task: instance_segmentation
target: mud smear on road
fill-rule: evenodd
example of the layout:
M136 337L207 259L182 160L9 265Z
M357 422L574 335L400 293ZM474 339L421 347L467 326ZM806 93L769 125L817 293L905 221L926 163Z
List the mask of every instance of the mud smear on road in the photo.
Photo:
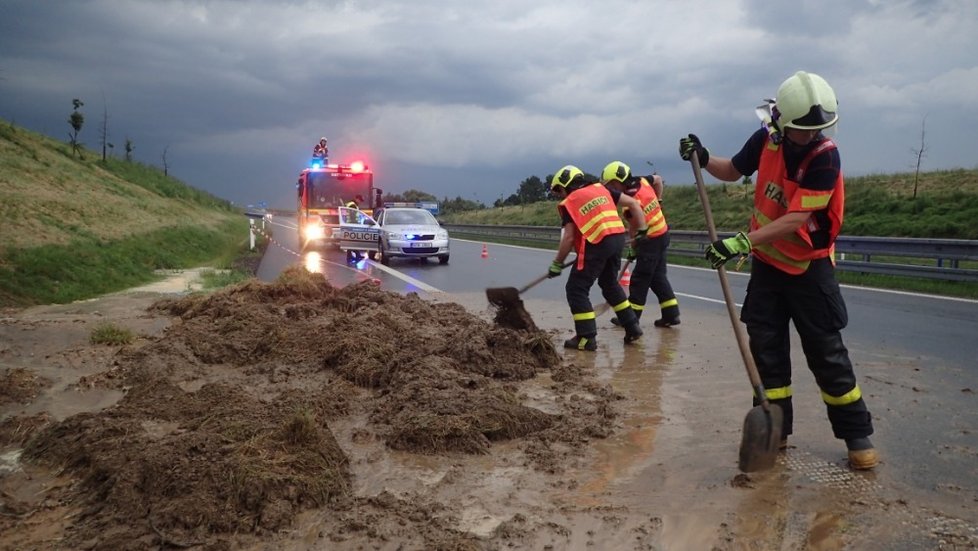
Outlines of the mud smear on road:
M438 501L405 499L386 492L366 497L353 494L350 461L331 430L332 425L362 419L356 438L376 441L385 449L422 456L481 455L502 442L521 448L529 468L559 473L576 445L610 433L616 394L584 380L579 372L562 364L549 335L538 330L520 331L487 322L454 303L438 303L384 291L368 282L335 289L325 279L299 268L287 271L273 285L250 281L212 294L163 299L152 304L147 315L171 319L169 326L157 335L142 335L137 343L119 348L100 368L77 378L73 390L126 393L114 407L75 414L57 422L42 413L7 417L0 426L0 447L26 444L18 460L30 474L8 477L0 485L6 514L0 516L0 528L14 545L52 545L65 548L141 549L153 546L220 548L263 540L291 527L304 511L333 511L338 533L367 533L366 541L387 539L391 527L405 527L421 548L477 549L473 535L456 531ZM519 385L543 372L554 373L556 392L570 396L590 388L589 399L560 400L553 412L525 406ZM23 370L10 370L5 377L19 382L6 393L25 401L38 393L35 378ZM27 497L22 486L28 478L50 481L47 491ZM49 522L53 510L64 520L52 534Z

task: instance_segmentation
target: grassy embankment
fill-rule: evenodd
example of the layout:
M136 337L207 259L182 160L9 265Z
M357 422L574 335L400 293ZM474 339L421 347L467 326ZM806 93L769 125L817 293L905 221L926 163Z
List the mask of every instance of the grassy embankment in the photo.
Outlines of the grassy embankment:
M138 163L109 158L104 164L97 153L85 149L83 159L72 157L69 145L0 120L0 301L0 306L20 306L74 301L151 282L162 277L156 270L211 266L216 269L229 268L247 249L247 220L227 202L164 175L159 169Z
M878 174L846 178L846 215L843 234L857 236L978 239L978 175L978 168L924 172L920 174L917 186L917 198L913 199L914 173ZM527 205L487 209L443 216L445 223L554 226L558 223L554 203L546 201ZM751 214L753 186L731 183L710 182L707 186L712 211L718 232L745 230ZM978 283L946 282L922 279L838 272L840 281L847 283L978 298ZM705 222L697 191L693 184L666 184L663 206L670 226L674 230L706 231ZM706 266L705 261L672 255L669 262L689 265ZM961 267L978 268L977 262L962 262ZM897 262L911 262L907 259L888 259Z

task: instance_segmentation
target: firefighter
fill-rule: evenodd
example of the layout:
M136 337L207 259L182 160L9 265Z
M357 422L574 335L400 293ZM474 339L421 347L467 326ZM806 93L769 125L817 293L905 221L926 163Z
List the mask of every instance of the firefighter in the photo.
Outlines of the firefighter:
M351 218L348 220L352 223L362 223L364 214L361 212L360 203L364 202L363 195L356 195L353 199L345 203L344 206L349 209L352 209ZM351 262L358 262L364 258L360 251L352 250L347 251L347 260Z
M693 133L680 140L680 156L687 161L695 150L702 168L720 180L734 181L757 171L754 211L749 232L713 242L706 250L706 257L716 269L737 255L753 254L751 276L740 316L750 337L750 349L759 370L768 400L782 408L784 415L782 447L786 447L793 420L788 321L792 321L800 337L808 365L820 389L834 435L846 443L850 466L855 469L873 469L880 459L869 438L873 431L872 420L858 384L840 331L848 324L847 310L834 275L834 243L842 225L844 206L844 184L837 145L827 136L838 121L836 93L820 75L800 71L786 79L778 89L773 122L755 132L733 158L713 156Z
M635 342L643 334L635 314L617 278L623 248L626 242L626 229L615 208L618 203L630 210L638 231L636 241L643 241L647 229L641 216L641 206L635 199L615 191L610 191L598 183L587 183L582 171L575 166L567 165L559 170L551 179L551 192L559 199L558 212L561 219L562 233L556 256L548 270L548 276L554 278L561 274L564 261L573 248L577 253L577 258L565 285L566 294L575 324L575 336L565 341L565 348L590 351L596 351L596 316L589 297L590 288L597 281L604 298L616 313L626 331L624 343Z
M321 137L318 143L314 144L313 157L315 159L320 159L324 164L327 160L328 154L327 137Z
M658 300L661 316L653 322L656 327L669 327L680 324L678 301L667 277L666 250L670 241L668 227L660 203L663 187L662 177L654 173L651 184L646 177L633 177L629 166L619 160L606 165L602 172L602 182L608 188L635 198L641 204L643 225L648 227L648 234L640 248L626 247L626 258L635 261L635 267L631 275L631 283L629 287L629 301L638 318L642 316L649 290L653 292ZM636 231L635 225L629 224L631 234ZM611 323L619 325L619 320L615 317Z

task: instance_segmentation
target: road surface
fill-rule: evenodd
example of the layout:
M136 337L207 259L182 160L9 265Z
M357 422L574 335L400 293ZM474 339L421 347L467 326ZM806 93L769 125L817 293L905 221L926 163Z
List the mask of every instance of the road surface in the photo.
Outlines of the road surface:
M646 335L639 347L624 347L607 314L599 319L599 352L571 359L597 369L611 386L637 400L623 431L598 445L596 461L577 474L585 481L569 499L594 504L623 504L636 511L651 503L668 504L677 515L662 519L684 545L695 544L697 523L688 521L690 510L700 516L721 515L727 509L759 511L782 526L781 549L793 549L800 541L814 546L818 522L827 522L838 532L846 522L864 531L860 549L971 549L978 543L978 301L843 286L851 322L843 334L877 430L873 439L884 461L874 473L852 473L845 467L844 446L832 436L816 386L807 372L796 336L792 339L796 424L789 451L780 460L787 470L777 481L765 481L763 491L732 499L717 489L729 486L744 415L749 408L751 391L739 356L715 270L669 265L670 279L681 303L682 325L672 329L656 329L645 321ZM452 239L450 264L395 259L388 268L368 259L350 266L339 251L298 252L294 222L277 218L272 227L273 241L261 263L258 277L270 282L287 266L299 263L322 273L336 286L374 278L387 290L422 294L458 302L473 311L489 313L484 294L486 287L521 286L545 272L554 252L487 243L488 258L481 258L484 243ZM560 278L537 285L522 297L541 329L554 329L555 339L570 336L573 327ZM747 275L731 273L732 292L738 301L744 297ZM936 547L942 540L962 547ZM708 546L717 536L712 534L701 543ZM751 526L731 528L741 535ZM596 289L591 298L600 304Z

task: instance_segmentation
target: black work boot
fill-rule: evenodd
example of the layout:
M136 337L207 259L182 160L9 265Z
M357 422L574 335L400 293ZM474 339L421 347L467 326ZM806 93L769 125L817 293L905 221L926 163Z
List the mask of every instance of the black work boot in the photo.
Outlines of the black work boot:
M658 319L653 322L654 326L662 328L665 328L680 324L680 320L678 316L669 318L665 317Z
M640 326L637 320L631 324L625 326L626 333L623 341L627 344L638 340L643 334L643 332Z
M622 327L623 325L621 321L616 317L615 317L611 319L611 322L614 326L618 327ZM633 307L633 310L635 314L637 320L640 320L642 310L635 310Z
M653 322L656 327L669 327L680 324L679 315L679 308L674 304L661 309L661 317Z
M563 343L565 348L585 351L596 351L596 339L593 337L576 336L567 340Z

